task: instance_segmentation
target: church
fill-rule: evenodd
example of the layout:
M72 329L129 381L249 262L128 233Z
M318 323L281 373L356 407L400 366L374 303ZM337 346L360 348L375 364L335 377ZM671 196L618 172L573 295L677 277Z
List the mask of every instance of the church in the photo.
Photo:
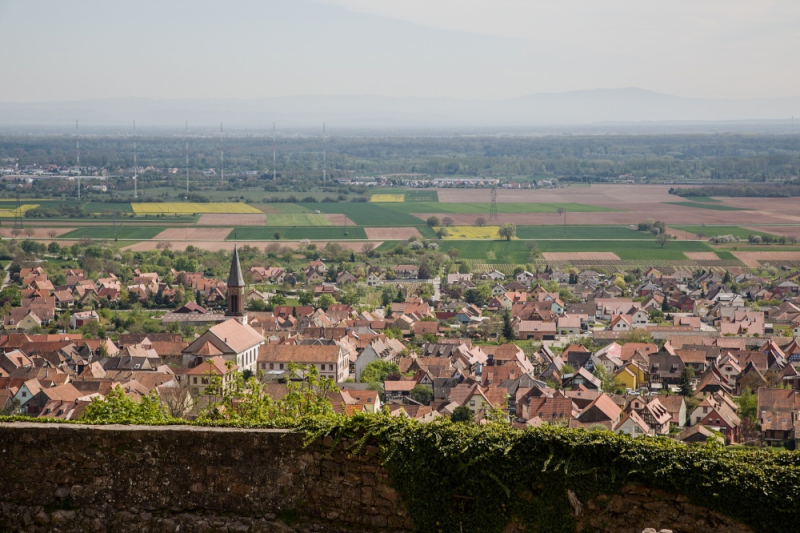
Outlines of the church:
M265 340L263 336L249 325L245 308L245 285L237 249L235 246L229 276L227 282L227 307L225 316L229 318L225 321L212 327L186 347L182 352L182 361L185 366L193 367L214 356L219 356L236 364L240 371L256 371L259 346L264 344Z

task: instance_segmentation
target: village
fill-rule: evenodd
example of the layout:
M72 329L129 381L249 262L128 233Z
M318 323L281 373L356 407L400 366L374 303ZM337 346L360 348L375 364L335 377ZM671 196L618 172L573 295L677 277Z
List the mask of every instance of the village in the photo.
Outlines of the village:
M120 276L101 267L88 245L79 255L82 268L9 265L7 283L1 294L4 315L0 346L0 408L3 414L78 420L87 406L119 386L133 400L155 394L172 416L193 419L209 402L206 388L212 383L229 384L238 372L262 380L275 400L286 394L288 381L302 378L290 366L313 367L336 384L338 391L326 393L336 414L383 411L428 422L444 417L468 423L501 421L522 429L546 424L604 430L636 436L667 436L685 443L793 447L800 424L800 299L797 270L786 268L763 275L750 269L675 271L665 274L652 267L642 272L606 273L590 270L517 267L513 272L468 272L452 263L441 265L424 257L416 263L374 267L369 255L339 254L338 260L276 261L245 247L225 256L230 269L227 277L174 268L197 268L197 258L164 248L160 253L171 258L172 268L130 269ZM159 251L133 260L158 265Z

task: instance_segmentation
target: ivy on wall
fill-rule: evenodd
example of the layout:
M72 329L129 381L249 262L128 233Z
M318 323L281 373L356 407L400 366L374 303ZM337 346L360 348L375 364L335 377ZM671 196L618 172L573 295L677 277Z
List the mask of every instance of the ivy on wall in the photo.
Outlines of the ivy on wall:
M512 519L523 523L528 531L575 532L575 521L568 491L584 502L599 494L615 494L623 484L643 485L687 497L692 503L712 509L748 525L758 532L797 532L800 521L800 453L765 450L728 449L717 446L687 446L662 437L633 438L604 431L577 430L545 425L521 431L502 423L476 425L450 422L447 418L430 424L382 413L376 415L360 413L349 417L330 414L253 421L216 419L190 423L195 426L283 428L305 431L307 444L319 446L324 437L332 437L335 445L346 445L351 453L359 453L366 444L378 445L392 483L404 501L417 531L500 532ZM149 410L134 411L125 403L126 409L117 414L105 411L99 423L136 423L153 415ZM0 422L23 421L40 422L57 420L20 417L0 417ZM161 424L188 424L180 419L162 419L152 421Z

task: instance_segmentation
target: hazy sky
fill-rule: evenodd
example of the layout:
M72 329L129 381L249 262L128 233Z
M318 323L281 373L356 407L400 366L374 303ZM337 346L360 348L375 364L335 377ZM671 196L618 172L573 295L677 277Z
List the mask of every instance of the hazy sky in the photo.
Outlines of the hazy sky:
M299 94L359 94L496 99L535 93L598 88L638 87L681 96L730 98L800 96L800 69L796 63L800 45L800 1L794 0L175 0L0 0L0 103L136 96L160 98L250 98Z

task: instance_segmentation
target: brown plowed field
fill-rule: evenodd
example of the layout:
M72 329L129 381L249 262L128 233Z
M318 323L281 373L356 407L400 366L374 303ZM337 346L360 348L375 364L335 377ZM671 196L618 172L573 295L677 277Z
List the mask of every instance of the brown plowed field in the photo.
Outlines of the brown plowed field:
M77 228L60 228L32 227L22 229L19 238L23 238L27 237L26 231L31 230L33 231L32 238L37 239L41 239L48 238L51 231L55 232L56 237L72 231ZM0 230L0 235L4 238L11 238L13 237L12 233L13 229L12 227L2 227Z
M604 261L620 261L620 258L615 254L611 252L545 252L541 254L545 260L550 261L595 261L599 260Z
M235 244L233 241L196 241L191 243L181 242L177 244L180 244L172 247L175 249L185 249L185 246L190 244L199 248L210 251L232 251ZM300 245L299 241L238 241L239 245L249 245L263 250L268 246L273 245L277 245L282 248L287 247L295 249ZM148 240L136 243L122 248L123 250L138 251L146 251L155 250L160 241ZM341 245L345 249L360 253L366 241L331 241ZM318 248L324 248L328 242L318 241L314 241ZM376 248L384 243L380 241L369 242Z
M781 236L794 237L800 238L800 226L762 226L758 227L754 226L750 226L745 228L746 229L758 232Z
M423 238L416 228L410 227L387 227L385 228L364 228L366 234L368 239L393 240L405 240L412 237Z
M697 261L716 261L720 258L713 252L683 252L686 257L692 260Z
M201 226L266 226L266 214L204 214L200 216L197 224Z
M354 226L356 225L353 221L348 218L343 214L325 214L324 216L328 218L332 225L336 226L343 225L350 225Z
M760 261L777 261L775 262L785 261L789 262L800 261L800 252L732 252L734 256L738 258L745 266L756 268L760 266Z
M215 240L224 241L227 236L231 233L232 228L194 228L189 227L185 228L171 228L163 231L156 235L152 240L173 240L177 241L184 240L198 240L211 241Z

